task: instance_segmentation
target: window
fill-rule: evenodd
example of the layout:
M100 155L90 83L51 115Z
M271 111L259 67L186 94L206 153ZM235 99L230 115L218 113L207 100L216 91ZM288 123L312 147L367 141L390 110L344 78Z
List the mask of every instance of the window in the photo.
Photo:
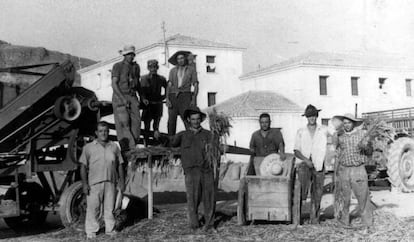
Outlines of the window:
M358 81L359 77L351 77L351 90L352 96L358 96Z
M206 65L207 63L206 71L209 73L214 73L216 69L215 62L215 56L206 56Z
M412 79L407 79L405 80L406 84L406 95L410 97L412 96L412 87L411 89L412 85Z
M216 93L214 92L209 92L208 95L208 106L212 106L216 104Z
M329 122L330 119L323 118L321 119L322 125L328 126Z
M379 88L382 89L383 85L384 85L387 78L385 78L381 77L380 79L379 77Z
M320 95L327 95L327 80L328 76L319 76L319 83Z

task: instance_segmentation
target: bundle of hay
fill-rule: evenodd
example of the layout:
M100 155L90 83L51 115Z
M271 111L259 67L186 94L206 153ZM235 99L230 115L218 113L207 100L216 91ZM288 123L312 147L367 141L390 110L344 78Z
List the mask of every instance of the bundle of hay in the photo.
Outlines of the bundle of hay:
M209 123L211 135L210 142L206 146L207 161L209 162L209 166L213 169L215 179L219 170L221 157L221 146L226 144L226 139L230 132L230 128L232 127L230 123L231 120L229 116L228 116L223 113L217 113L216 109L212 109L212 111L208 113Z

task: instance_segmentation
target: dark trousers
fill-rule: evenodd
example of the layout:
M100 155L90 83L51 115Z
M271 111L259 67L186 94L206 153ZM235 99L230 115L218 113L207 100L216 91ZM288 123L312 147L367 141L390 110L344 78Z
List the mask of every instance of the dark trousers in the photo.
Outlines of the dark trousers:
M189 168L185 170L185 180L186 192L188 211L189 226L194 229L200 227L198 215L198 208L201 201L203 202L204 212L205 228L210 228L214 226L214 218L216 202L216 197L217 183L214 178L213 171L210 169L206 170L201 168L196 167L194 168Z
M369 196L368 177L364 165L356 167L347 167L340 165L337 172L338 185L339 187L335 189L340 189L340 195L335 198L343 201L335 201L343 204L343 208L340 212L339 219L348 226L350 224L349 209L350 207L351 193L352 190L358 202L358 206L356 209L356 214L360 215L365 225L370 226L373 224L373 211L374 207L371 203Z
M298 166L298 176L301 183L301 192L302 200L306 200L307 198L309 187L311 187L311 208L310 215L311 223L319 223L320 211L320 206L323 193L324 177L325 179L324 169L321 171L316 171L315 168L310 168L304 163L300 163Z
M192 96L191 92L186 92L182 93L179 93L178 96L174 93L169 94L169 99L171 103L172 107L171 106L168 110L168 135L175 135L176 133L177 117L180 116L186 128L188 127L188 123L187 122L184 118L184 112L190 105Z

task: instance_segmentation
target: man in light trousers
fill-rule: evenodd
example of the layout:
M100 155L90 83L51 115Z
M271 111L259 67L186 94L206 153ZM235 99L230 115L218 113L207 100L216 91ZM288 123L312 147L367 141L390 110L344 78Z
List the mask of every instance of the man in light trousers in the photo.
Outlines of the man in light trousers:
M109 125L105 122L98 122L96 133L97 138L83 147L83 151L79 161L81 164L81 177L83 185L83 191L87 196L87 206L85 226L85 231L88 238L95 238L100 228L97 218L101 211L101 206L103 206L103 216L105 224L105 232L109 235L115 235L116 231L114 230L115 220L113 213L115 205L116 191L117 184L122 193L124 189L124 174L122 165L123 161L120 150L117 144L108 140L109 132Z

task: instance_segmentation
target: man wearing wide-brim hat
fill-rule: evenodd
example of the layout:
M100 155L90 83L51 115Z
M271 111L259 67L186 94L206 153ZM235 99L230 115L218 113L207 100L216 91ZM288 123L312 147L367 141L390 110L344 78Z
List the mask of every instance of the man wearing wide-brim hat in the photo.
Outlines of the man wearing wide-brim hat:
M139 102L136 94L141 94L141 88L139 80L140 76L140 69L138 64L134 62L135 54L135 47L131 45L125 47L120 52L123 56L123 60L113 65L112 73L112 84L113 92L112 101L117 137L123 152L132 149L134 149L139 140L140 134L140 128L141 122L139 108Z
M187 209L190 228L194 230L201 226L198 215L198 207L201 201L203 202L204 212L204 229L207 230L213 228L216 198L215 195L218 185L214 176L213 169L210 165L207 159L206 146L210 141L211 137L211 133L200 126L201 122L206 118L206 114L200 111L198 107L193 106L185 110L184 116L190 125L188 129L175 135L171 143L174 146L180 146L181 150L181 161L185 176L185 181L187 201Z
M364 122L351 114L345 114L343 115L335 116L333 117L342 120L344 132L339 132L336 145L338 153L336 168L337 189L341 192L342 196L336 196L335 204L343 204L341 211L338 211L338 216L337 218L340 223L346 226L350 226L350 218L349 211L351 195L352 190L358 201L358 206L354 213L360 215L365 226L369 227L373 225L373 207L370 201L368 183L368 177L365 168L365 164L367 160L367 155L372 154L372 149L366 140L366 130L355 128Z
M169 118L168 119L168 134L173 135L176 133L177 117L179 114L187 129L188 125L184 118L184 111L191 106L196 106L197 97L198 93L198 82L196 70L193 66L189 66L187 56L192 53L188 51L177 51L174 55L170 57L168 61L176 66L170 70L168 81L167 93L166 102L168 109ZM193 86L194 88L194 92L190 91Z
M314 224L319 223L320 215L320 204L323 193L323 189L325 173L325 167L324 165L327 147L328 130L326 126L321 125L317 123L317 119L321 110L310 104L306 108L303 116L307 117L307 125L299 129L296 135L294 149L294 153L297 160L298 177L301 183L301 192L302 200L306 200L307 198L309 187L311 188L311 208L310 215L311 223Z

